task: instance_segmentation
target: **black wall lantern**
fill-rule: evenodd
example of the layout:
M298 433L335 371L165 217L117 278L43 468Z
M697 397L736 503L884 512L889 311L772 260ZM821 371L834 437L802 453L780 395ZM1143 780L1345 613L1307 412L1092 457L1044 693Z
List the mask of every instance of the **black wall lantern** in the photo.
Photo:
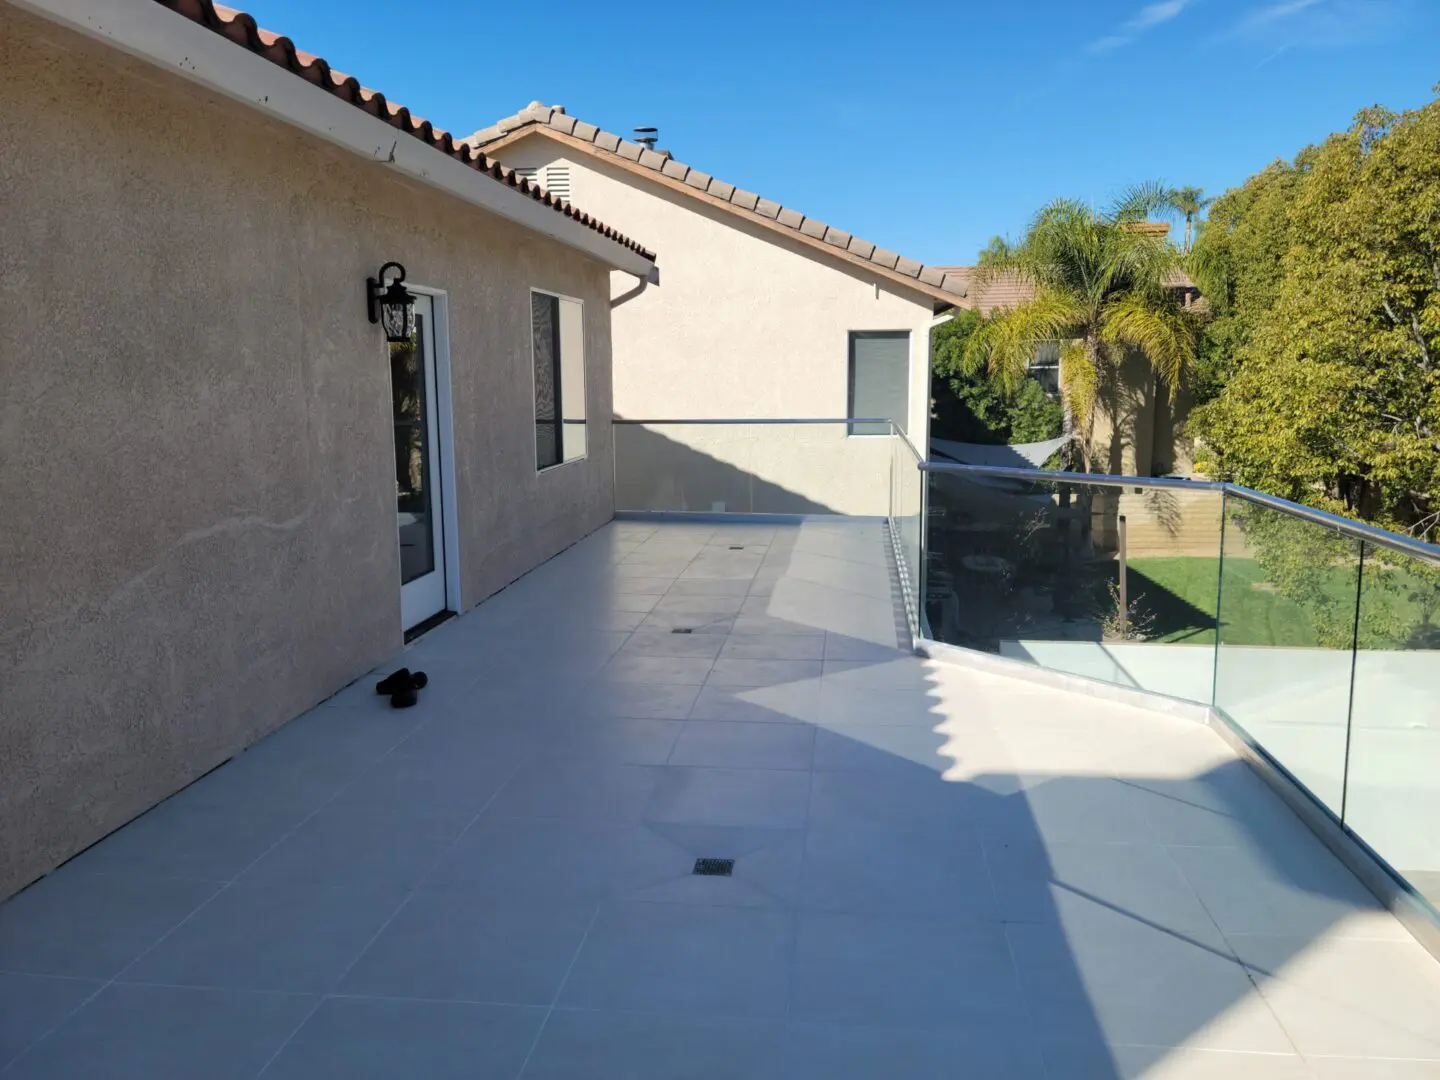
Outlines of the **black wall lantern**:
M404 266L395 262L388 262L380 268L377 277L367 278L367 290L369 317L370 323L382 323L387 342L396 343L409 341L415 331L415 298L403 285L406 275ZM393 269L396 273L389 285L385 284L386 272Z

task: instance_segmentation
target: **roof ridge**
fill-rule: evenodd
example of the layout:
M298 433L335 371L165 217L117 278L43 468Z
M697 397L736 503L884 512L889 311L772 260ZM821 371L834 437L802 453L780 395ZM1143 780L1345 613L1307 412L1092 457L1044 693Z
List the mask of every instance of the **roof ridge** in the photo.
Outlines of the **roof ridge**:
M323 58L298 49L290 38L261 28L251 14L207 0L154 0L156 3L225 38L422 142L505 185L513 188L653 262L656 254L564 200L558 199L482 152L469 140L457 140L428 121L413 115L408 108L389 101L383 93L363 86L354 77L333 69Z
M921 264L749 191L743 190L676 160L670 153L654 150L571 116L562 105L547 105L537 100L513 115L477 131L463 141L477 150L532 125L586 142L617 157L652 170L735 207L794 230L848 254L960 299L968 296L968 276L946 273L942 268Z

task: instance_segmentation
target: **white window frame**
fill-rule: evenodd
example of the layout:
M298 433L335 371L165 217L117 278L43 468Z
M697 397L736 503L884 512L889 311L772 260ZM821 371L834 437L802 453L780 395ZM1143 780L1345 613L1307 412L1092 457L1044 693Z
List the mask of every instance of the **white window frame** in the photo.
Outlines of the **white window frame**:
M558 410L562 415L558 418L561 425L560 443L562 461L543 467L539 464L538 447L535 448L536 475L546 475L566 466L585 461L589 458L590 438L589 425L590 405L588 394L588 364L583 347L583 330L585 323L585 304L583 299L552 290L531 286L526 296L531 306L527 314L533 310L533 295L538 294L553 297L560 300L573 302L580 306L582 345L582 394L585 406L586 424L586 448L583 454L568 459L564 458L563 415L564 386L563 379L557 389L559 397ZM535 381L534 337L532 331L530 339L531 348L529 368L531 376L532 444L534 439L533 422L538 388ZM563 368L563 338L561 363Z

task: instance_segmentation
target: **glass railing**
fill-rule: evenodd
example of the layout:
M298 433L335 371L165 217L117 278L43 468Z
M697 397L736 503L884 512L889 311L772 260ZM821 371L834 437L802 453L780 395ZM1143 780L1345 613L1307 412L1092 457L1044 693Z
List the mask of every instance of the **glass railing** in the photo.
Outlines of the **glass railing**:
M1440 901L1440 613L1440 548L1233 485L1182 480L1096 476L926 462L923 466L925 522L920 599L931 639L1212 706L1432 905Z

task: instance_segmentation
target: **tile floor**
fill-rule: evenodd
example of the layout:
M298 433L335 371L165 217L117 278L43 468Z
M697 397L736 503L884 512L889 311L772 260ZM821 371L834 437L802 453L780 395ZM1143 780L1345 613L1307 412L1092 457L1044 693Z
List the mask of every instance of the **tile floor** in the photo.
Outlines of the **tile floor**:
M1174 718L920 660L900 652L885 536L878 524L817 519L795 526L614 523L396 658L432 676L418 709L390 711L363 679L0 907L0 1072L6 1077L640 1080L931 1078L1435 1080L1440 1077L1440 969L1210 731ZM694 877L697 857L735 858L732 878Z

